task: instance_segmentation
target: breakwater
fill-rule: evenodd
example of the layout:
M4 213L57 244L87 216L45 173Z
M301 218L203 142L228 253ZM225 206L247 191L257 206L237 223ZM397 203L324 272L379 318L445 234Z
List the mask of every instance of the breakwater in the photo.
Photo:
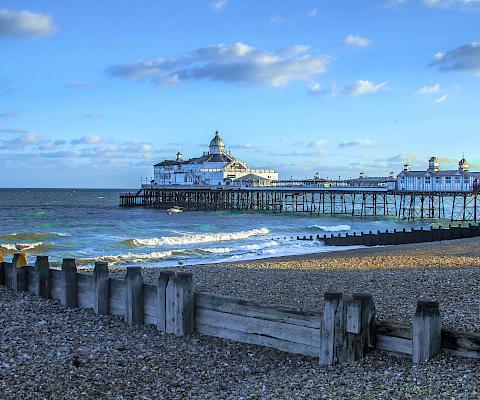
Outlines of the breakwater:
M264 304L251 300L198 292L194 290L193 274L161 270L156 284L144 284L142 269L137 267L127 268L126 279L111 279L107 263L98 261L92 274L77 272L75 259L64 259L60 269L50 267L47 256L38 256L34 265L28 267L25 255L17 252L11 262L0 262L0 284L5 285L16 292L29 292L38 296L59 301L67 308L91 308L97 315L106 314L122 316L128 325L150 324L160 331L180 337L195 333L276 348L282 351L318 357L320 364L330 365L359 360L374 349L397 353L409 357L417 364L426 362L443 350L462 357L480 358L480 335L476 333L464 333L442 329L442 319L438 301L419 300L411 326L376 322L374 297L367 294L354 294L351 298L344 297L342 293L324 292L324 310L305 310L289 307Z
M368 246L391 245L440 241L476 237L480 236L480 225L476 224L470 224L467 226L457 225L459 226L450 225L447 227L433 227L429 230L422 227L418 229L411 229L395 230L391 231L387 230L383 232L379 231L375 232L370 231L367 233L362 232L359 234L355 233L351 234L324 235L297 236L297 240L312 241L314 240L323 241L326 246L353 246L357 245Z

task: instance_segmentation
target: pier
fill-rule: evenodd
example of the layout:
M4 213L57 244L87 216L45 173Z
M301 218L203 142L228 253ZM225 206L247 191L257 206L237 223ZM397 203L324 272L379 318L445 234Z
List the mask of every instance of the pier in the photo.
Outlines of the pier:
M282 213L300 213L316 215L363 217L390 216L409 221L432 219L478 222L480 215L478 208L479 191L417 191L393 190L385 186L369 187L340 186L336 187L287 186L249 187L209 186L164 186L145 185L138 192L120 194L120 207L141 207L167 209L176 206L188 211L212 211L221 210L244 211L258 211Z

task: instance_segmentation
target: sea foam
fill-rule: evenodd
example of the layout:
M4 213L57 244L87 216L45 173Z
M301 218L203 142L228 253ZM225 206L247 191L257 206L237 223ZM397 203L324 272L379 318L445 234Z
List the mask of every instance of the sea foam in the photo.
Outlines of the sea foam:
M181 245L224 241L241 240L255 236L268 234L269 230L265 227L262 228L236 232L216 233L195 234L176 236L165 236L158 238L149 238L143 239L137 238L125 241L127 244L134 247L150 247L166 245L172 245L170 246Z

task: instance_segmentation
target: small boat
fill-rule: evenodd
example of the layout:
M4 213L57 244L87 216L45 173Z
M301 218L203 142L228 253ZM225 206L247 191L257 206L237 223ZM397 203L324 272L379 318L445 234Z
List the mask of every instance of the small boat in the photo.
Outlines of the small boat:
M178 206L173 206L175 207L170 208L167 210L169 214L175 213L179 213L183 212L182 208Z

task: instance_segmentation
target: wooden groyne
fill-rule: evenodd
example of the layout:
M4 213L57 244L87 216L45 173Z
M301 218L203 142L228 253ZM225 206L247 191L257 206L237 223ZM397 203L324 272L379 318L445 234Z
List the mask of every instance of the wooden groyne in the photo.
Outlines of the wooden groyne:
M417 364L426 362L443 350L462 357L480 358L480 333L463 333L442 329L439 305L437 301L418 300L412 326L392 324L376 321L374 298L367 294L355 294L350 298L346 298L340 293L324 293L324 310L305 310L282 306L266 305L255 301L205 293L195 292L192 274L161 270L156 285L144 283L141 268L135 267L127 268L126 280L109 278L108 264L97 261L92 274L78 272L74 259L64 259L60 269L50 268L47 256L37 256L34 266L27 266L25 254L15 254L11 262L0 262L0 283L17 292L28 292L44 298L56 300L68 308L91 308L97 315L106 314L121 316L128 325L148 324L155 326L160 331L180 337L194 333L275 348L286 352L302 354L318 358L320 365L330 365L359 360L374 349L391 352L409 357Z
M470 224L467 226L460 225L456 226L450 225L445 228L441 226L428 229L423 228L406 230L407 229L380 232L382 231L363 233L365 232L349 234L324 235L297 236L297 240L304 240L311 241L315 240L322 241L329 246L353 246L357 245L366 246L393 245L451 240L476 237L480 237L480 225L474 224Z
M391 190L385 187L278 187L250 187L244 188L223 186L213 187L179 186L175 187L145 187L134 193L125 193L120 195L119 202L120 207L140 207L166 209L177 207L190 211L214 211L218 210L259 211L282 213L301 213L313 215L348 216L357 217L393 216L403 220L439 219L453 221L480 221L479 196L479 192L411 192Z

